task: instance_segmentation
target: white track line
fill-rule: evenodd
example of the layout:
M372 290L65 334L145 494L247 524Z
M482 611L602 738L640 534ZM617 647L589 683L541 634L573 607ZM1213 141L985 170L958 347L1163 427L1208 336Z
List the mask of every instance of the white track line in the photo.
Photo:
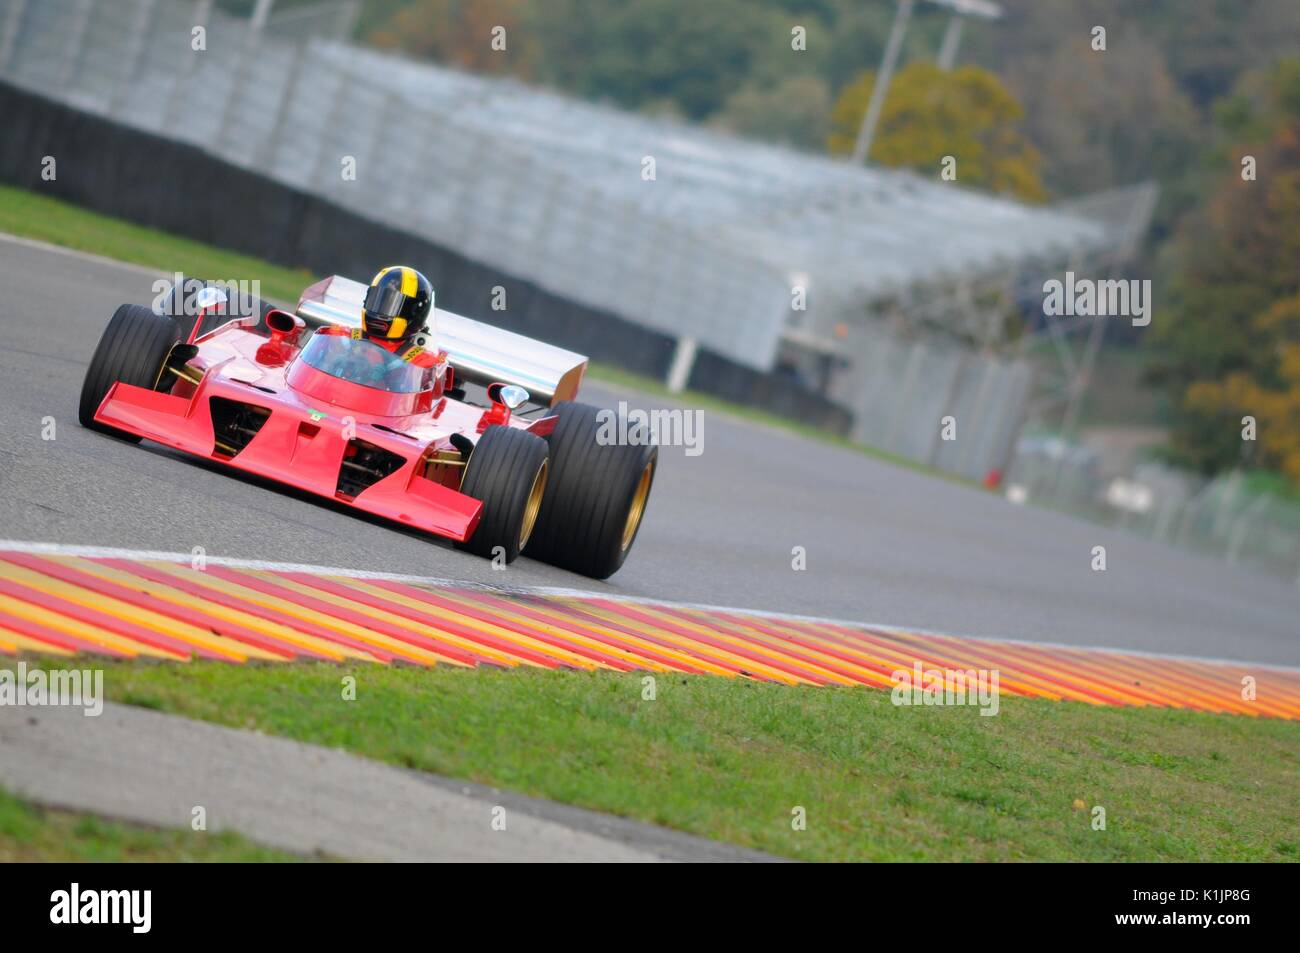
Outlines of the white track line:
M518 587L444 578L326 566L204 555L205 562L226 567L278 572L295 572L401 582L432 587L469 589L503 595L541 596L582 599L597 599L634 605L665 606L709 612L736 613L760 618L965 640L986 643L1001 643L1046 648L1077 650L1160 659L1210 663L1300 673L1300 667L1209 657L1159 653L1127 648L1082 645L1001 637L974 636L888 623L864 622L746 608L674 601L663 599L561 587ZM166 561L190 564L195 555L186 553L0 539L0 552L9 551L36 555Z

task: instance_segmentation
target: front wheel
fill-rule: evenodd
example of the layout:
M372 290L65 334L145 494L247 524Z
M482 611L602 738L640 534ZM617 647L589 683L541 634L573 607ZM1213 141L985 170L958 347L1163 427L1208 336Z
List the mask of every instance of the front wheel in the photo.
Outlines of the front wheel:
M132 442L139 442L140 438L95 422L94 416L113 384L120 382L150 389L162 389L170 386L170 381L162 380L166 361L173 348L180 341L180 327L172 318L157 314L147 307L124 303L116 310L102 336L86 372L79 401L79 420L83 426L120 437Z
M503 556L506 563L511 563L528 543L535 526L548 481L548 447L545 440L526 431L503 426L490 426L483 433L470 456L459 492L483 502L479 524L468 541L456 544L461 548L485 557Z
M613 413L580 403L560 402L552 411L560 418L548 439L553 471L533 536L525 552L531 557L597 579L606 579L623 566L639 530L656 473L658 452L644 428L610 428L602 417ZM611 444L600 435L611 432L628 433L627 443Z

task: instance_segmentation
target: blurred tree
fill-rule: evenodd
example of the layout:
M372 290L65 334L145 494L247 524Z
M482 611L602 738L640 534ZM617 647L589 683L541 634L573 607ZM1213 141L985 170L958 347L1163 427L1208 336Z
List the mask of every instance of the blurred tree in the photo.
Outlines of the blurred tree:
M1175 3L1166 0L1137 9L1143 30L1164 50L1173 76L1195 104L1203 109L1230 92L1245 68L1270 64L1279 57L1291 54L1300 40L1300 4L1292 0L1179 0Z
M1050 158L1045 171L1048 186L1056 192L1078 195L1153 178L1167 179L1195 160L1200 119L1188 98L1169 74L1160 48L1128 29L1110 34L1107 52L1093 51L1086 31L1054 45L1052 55L1038 70L1033 62L1008 67L1008 83L1026 102L1025 132Z
M1265 343L1268 358L1259 378L1246 371L1232 372L1219 381L1194 381L1187 390L1183 404L1183 423L1179 430L1179 450L1207 469L1218 469L1241 460L1279 471L1300 487L1300 295L1281 301L1254 322L1256 336L1276 339ZM1249 443L1242 444L1242 421L1248 416L1255 418L1259 452L1251 453Z
M247 17L251 15L257 6L257 0L215 0L214 7L221 12L240 17ZM275 0L273 7L273 12L280 12L291 9L315 5L320 0Z
M795 75L763 90L751 83L728 98L723 109L714 116L713 121L718 126L740 134L811 150L820 150L826 140L831 105L829 89L824 81L815 75Z
M827 19L830 30L825 64L820 72L832 89L842 90L864 71L876 68L881 61L896 8L896 0L884 2L863 2L859 0L833 0L834 15ZM935 58L948 17L936 15L939 8L930 9L927 4L918 3L905 35L900 62Z
M368 33L369 42L377 47L395 49L476 72L525 76L530 73L537 51L534 32L524 27L524 0L417 0L395 10L388 19ZM497 26L505 29L505 50L493 49L494 30Z
M1207 472L1232 466L1241 459L1240 416L1253 415L1259 423L1259 463L1300 479L1300 418L1300 273L1295 264L1300 260L1300 60L1290 60L1268 71L1263 104L1251 98L1262 85L1251 77L1220 114L1249 135L1227 158L1219 186L1205 208L1186 218L1178 233L1167 263L1174 273L1168 315L1154 328L1152 377L1178 402L1172 444L1178 458ZM1242 158L1254 159L1255 178L1243 177Z
M945 156L955 158L957 182L1040 202L1047 196L1038 176L1039 154L1015 127L1023 112L1018 102L992 73L970 65L947 73L928 62L912 62L894 75L885 99L870 158L885 165L909 167L937 177ZM874 73L866 72L843 90L833 109L827 145L831 153L850 154L874 84Z
M770 12L763 5L737 0L711 0L707 3L687 3L680 0L551 0L531 7L531 25L546 53L538 78L592 99L608 99L631 108L673 99L685 116L698 120L719 109L729 92L741 86L770 35Z
M1164 185L1155 234L1162 239L1182 213L1198 204L1207 187L1200 160L1213 127L1207 121L1210 105L1233 89L1245 68L1268 64L1300 45L1300 2L1293 0L1000 0L1007 14L995 23L970 22L964 34L961 60L994 70L1026 112L1020 131L1044 155L1039 176L1053 194L1075 195L1155 177ZM831 90L842 90L879 61L893 14L892 0L364 0L360 33L386 45L465 67L525 76L586 97L700 119L716 116L729 127L761 95L780 106L773 92L796 76L818 76ZM948 14L921 3L907 34L903 62L934 58ZM495 24L508 26L510 55L492 55L480 35ZM1094 52L1088 43L1093 25L1108 27L1108 49ZM798 23L807 29L807 50L790 50L790 28ZM246 13L254 0L219 0ZM775 136L792 136L787 123L773 124ZM791 93L810 92L809 83L790 88ZM744 120L755 136L767 133ZM277 6L305 0L277 0Z

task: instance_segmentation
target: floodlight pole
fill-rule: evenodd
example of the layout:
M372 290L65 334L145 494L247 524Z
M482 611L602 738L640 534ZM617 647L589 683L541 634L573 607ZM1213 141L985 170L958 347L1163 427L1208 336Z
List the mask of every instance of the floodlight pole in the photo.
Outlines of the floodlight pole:
M964 21L963 15L955 11L950 17L942 42L937 62L938 68L945 72L951 71L955 64L958 49L961 41Z
M257 0L250 21L250 31L259 33L264 29L274 4L275 0Z
M914 0L899 0L897 9L880 69L873 85L872 94L860 127L852 156L852 161L856 166L864 163L868 156L887 90L894 71L914 4Z

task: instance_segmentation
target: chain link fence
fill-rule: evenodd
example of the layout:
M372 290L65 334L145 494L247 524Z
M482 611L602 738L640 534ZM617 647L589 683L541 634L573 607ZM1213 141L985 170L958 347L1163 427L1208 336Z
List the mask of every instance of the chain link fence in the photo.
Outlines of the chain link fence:
M999 358L947 344L935 336L904 337L872 324L862 324L848 330L848 344L861 356L863 373L842 379L833 395L847 406L861 408L855 419L852 439L978 482L1000 474L1011 460L1033 382L1033 371L1026 362Z
M1240 470L1211 479L1155 462L1139 463L1128 476L1104 478L1096 455L1086 447L1046 435L1026 437L1019 442L1006 482L1007 496L1017 502L1041 504L1139 535L1222 559L1227 563L1267 572L1300 586L1300 502L1255 487Z

